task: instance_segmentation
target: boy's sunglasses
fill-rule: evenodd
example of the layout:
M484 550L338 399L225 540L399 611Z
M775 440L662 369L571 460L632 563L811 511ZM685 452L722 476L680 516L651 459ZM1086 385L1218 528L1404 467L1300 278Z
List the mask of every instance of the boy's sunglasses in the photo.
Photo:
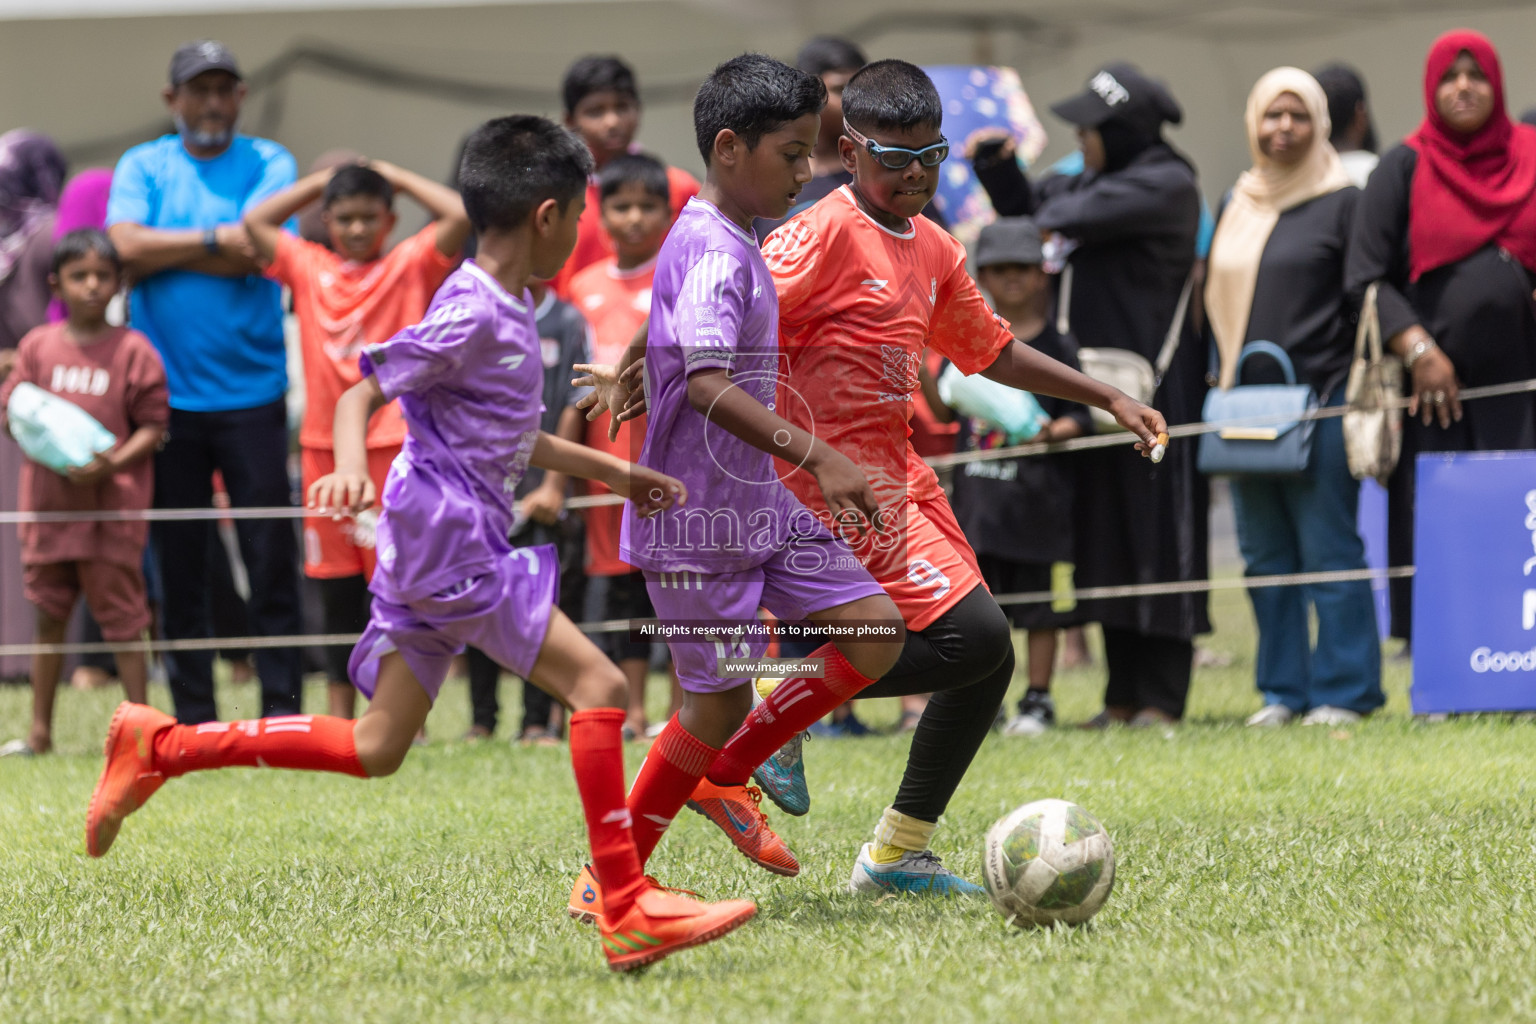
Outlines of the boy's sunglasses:
M844 119L843 132L857 145L864 147L881 166L893 170L904 170L914 160L918 160L924 167L935 167L946 159L950 151L950 144L941 134L939 142L919 150L897 147L887 147L872 141L854 129Z

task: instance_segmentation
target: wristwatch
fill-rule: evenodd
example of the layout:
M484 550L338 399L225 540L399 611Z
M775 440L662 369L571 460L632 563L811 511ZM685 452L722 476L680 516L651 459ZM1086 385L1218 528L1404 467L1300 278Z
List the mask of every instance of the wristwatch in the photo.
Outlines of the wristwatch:
M217 256L220 251L216 228L210 227L204 230L202 242L204 248L209 255Z
M1416 342L1409 350L1403 361L1405 369L1411 371L1416 362L1427 353L1437 347L1435 341L1431 338L1425 337Z

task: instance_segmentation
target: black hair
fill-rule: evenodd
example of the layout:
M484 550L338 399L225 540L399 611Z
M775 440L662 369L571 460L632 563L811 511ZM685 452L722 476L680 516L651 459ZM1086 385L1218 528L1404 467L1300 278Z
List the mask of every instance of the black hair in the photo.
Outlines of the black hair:
M83 228L68 232L55 245L51 263L51 272L57 276L64 265L93 253L102 257L112 263L117 272L121 274L123 267L119 253L105 232L95 228Z
M824 35L812 38L803 45L796 58L796 67L805 73L817 76L833 71L856 71L868 63L865 53L853 42L841 37Z
M329 208L336 200L357 196L373 197L381 200L387 208L392 206L394 190L388 181L376 170L360 164L352 163L338 168L326 185L322 194L322 208Z
M873 130L899 131L920 127L930 127L936 130L942 126L943 105L934 83L920 67L901 60L885 59L866 65L851 77L844 90L842 101L845 121L863 133Z
M563 209L584 190L595 163L585 143L573 132L540 116L514 115L492 119L475 130L466 141L458 175L459 189L471 224L478 234L490 229L510 230L521 224L540 203L553 197Z
M622 154L608 161L597 175L600 200L605 200L625 185L638 184L648 193L670 203L670 187L666 165L650 154Z
M569 67L562 81L562 98L566 115L573 114L578 103L591 94L603 91L611 91L626 95L638 102L639 98L638 88L633 70L617 56L606 55L602 56L586 56L578 59Z
M1331 125L1330 142L1338 144L1350 130L1354 122L1357 109L1367 101L1364 83L1356 70L1346 64L1334 63L1317 69L1313 75L1325 93ZM1376 148L1374 124L1368 128L1365 148L1373 152Z
M826 88L819 78L759 53L746 53L719 64L701 86L694 100L693 113L697 145L706 165L710 163L714 142L720 131L729 129L754 149L761 138L806 115L820 114L826 103Z

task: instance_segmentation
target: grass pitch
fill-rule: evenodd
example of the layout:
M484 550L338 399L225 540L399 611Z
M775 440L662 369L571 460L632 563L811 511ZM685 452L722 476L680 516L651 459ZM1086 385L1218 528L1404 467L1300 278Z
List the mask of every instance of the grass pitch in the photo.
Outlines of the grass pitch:
M108 859L91 862L83 850L83 812L100 766L100 739L117 694L61 692L57 757L0 761L0 1021L746 1021L1312 1021L1451 1022L1536 1019L1536 794L1532 722L1489 716L1429 725L1406 717L1406 667L1389 662L1389 708L1360 727L1244 731L1240 717L1259 705L1251 680L1252 627L1244 597L1215 597L1218 632L1205 644L1234 662L1197 672L1188 725L1168 731L1057 732L1035 740L989 739L935 841L952 868L979 879L981 837L992 821L1023 801L1053 795L1081 802L1106 823L1117 845L1117 885L1105 909L1084 929L1028 932L1008 929L985 899L856 898L842 893L855 850L894 791L906 749L905 737L815 741L806 748L814 808L804 820L769 814L806 866L797 880L777 880L746 863L703 818L684 812L651 864L663 881L715 897L746 895L759 900L759 917L733 935L629 977L607 972L594 932L565 918L569 882L584 858L582 822L565 750L454 742L468 724L465 688L450 683L428 727L434 741L388 781L236 770L175 779L127 823ZM1058 679L1058 705L1069 722L1094 712L1103 674L1087 669ZM22 688L0 688L0 739L25 733L27 698ZM226 686L220 694L226 716L246 714L255 692ZM895 717L872 701L868 718ZM631 774L644 749L631 745Z

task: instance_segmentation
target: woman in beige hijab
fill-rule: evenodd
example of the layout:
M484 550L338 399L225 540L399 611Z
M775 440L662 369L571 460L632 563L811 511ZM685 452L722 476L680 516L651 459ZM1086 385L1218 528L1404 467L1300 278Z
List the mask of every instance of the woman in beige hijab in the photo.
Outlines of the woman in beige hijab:
M1220 386L1280 382L1285 374L1277 359L1255 355L1238 368L1238 355L1250 341L1270 341L1285 352L1298 382L1312 385L1324 405L1341 403L1352 350L1356 315L1344 288L1344 263L1359 191L1353 187L1331 143L1326 99L1320 85L1304 71L1283 66L1264 75L1250 92L1245 119L1253 166L1241 176L1221 210L1210 256L1206 296L1208 322L1220 360ZM1250 726L1280 726L1301 715L1303 724L1339 724L1355 720L1383 704L1376 616L1369 583L1358 582L1249 590L1260 635L1254 671L1266 706L1249 719ZM1364 550L1356 525L1358 486L1347 467L1339 417L1316 423L1310 465L1300 477L1237 477L1231 482L1240 546L1249 576L1364 568ZM1315 647L1309 637L1309 605L1316 610L1319 627Z

